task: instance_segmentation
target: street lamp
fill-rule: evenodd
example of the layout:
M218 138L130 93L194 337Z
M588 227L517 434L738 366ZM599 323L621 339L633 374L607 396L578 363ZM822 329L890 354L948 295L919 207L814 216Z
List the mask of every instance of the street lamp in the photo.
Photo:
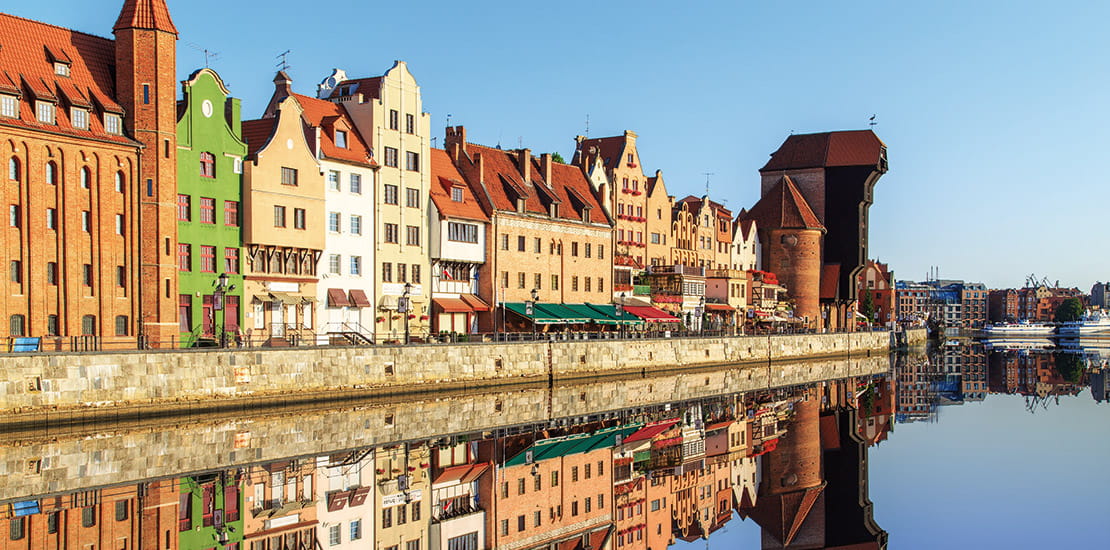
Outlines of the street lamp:
M535 304L539 301L538 289L534 288L530 291L531 301L526 302L526 315L532 316L533 341L536 341L536 332L537 334L536 325Z
M216 285L213 296L213 324L215 324L216 311L224 312L224 318L218 326L219 334L219 344L221 348L227 348L226 319L226 311L224 307L224 302L226 293L234 290L236 286L228 284L229 278L228 273L221 273L217 278L215 285Z
M705 316L705 297L701 296L699 299L699 304L695 311L696 316L698 321L698 327L699 335L702 335L704 332Z
M622 340L624 336L624 322L623 317L624 311L624 307L623 303L626 297L626 293L622 292L619 297L619 301L615 304L615 310L618 321L619 333Z
M412 284L406 281L402 296L398 303L398 310L403 313L404 321L404 342L406 346L410 343L409 322L409 317L411 309L411 300L410 296L412 288Z

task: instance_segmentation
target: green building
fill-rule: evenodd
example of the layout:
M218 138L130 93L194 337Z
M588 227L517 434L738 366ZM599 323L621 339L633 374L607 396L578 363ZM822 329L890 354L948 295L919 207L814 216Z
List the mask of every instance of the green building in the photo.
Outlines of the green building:
M178 306L181 342L183 346L235 344L242 321L242 299L243 285L241 223L243 216L241 204L243 161L248 149L242 137L239 99L231 98L219 75L206 67L195 72L183 84L183 99L178 102L177 198L178 240L176 251L179 271Z
M212 473L194 477L184 477L180 479L180 498L178 510L178 550L195 550L236 548L240 547L244 538L243 503L242 492L234 470Z

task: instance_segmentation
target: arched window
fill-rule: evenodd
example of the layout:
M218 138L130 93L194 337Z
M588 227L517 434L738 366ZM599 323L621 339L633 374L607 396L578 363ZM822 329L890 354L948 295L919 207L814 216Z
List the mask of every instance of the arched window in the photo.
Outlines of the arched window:
M80 179L81 187L87 189L90 187L91 173L88 167L82 167L80 174Z
M25 326L25 317L20 314L10 316L10 336L16 337L25 336L26 327Z
M82 335L96 335L96 317L93 315L86 315L82 317Z
M215 159L214 155L208 152L202 152L200 155L200 174L202 177L215 178Z
M117 172L115 175L115 190L122 193L124 188L124 177L122 172Z
M9 161L9 180L15 181L19 181L20 177L20 164L18 158L13 156Z
M51 161L46 164L45 171L45 179L47 184L53 185L57 185L57 167L55 162Z

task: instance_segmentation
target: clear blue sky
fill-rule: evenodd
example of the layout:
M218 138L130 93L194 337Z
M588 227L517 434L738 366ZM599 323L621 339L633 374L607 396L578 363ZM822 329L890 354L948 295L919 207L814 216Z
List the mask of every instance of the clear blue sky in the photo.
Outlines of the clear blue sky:
M1029 272L1088 290L1094 281L1110 279L1110 261L1103 252L1110 190L1100 166L1110 148L1107 108L1110 3L1093 2L936 1L912 3L869 2L568 2L543 4L426 2L389 6L377 3L331 4L167 0L180 34L178 64L181 79L205 63L200 47L221 53L212 64L244 104L244 116L257 117L270 95L277 54L289 49L295 89L308 94L336 66L355 76L380 75L397 59L406 60L420 83L435 135L441 136L449 113L475 142L570 154L589 114L591 136L614 135L630 128L638 133L644 168L663 170L671 195L703 194L706 172L713 172L711 193L736 211L758 200L758 169L789 133L866 128L870 115L877 114L877 133L889 146L891 171L880 181L871 214L871 255L890 264L899 278L923 279L930 265L940 266L941 277L981 281L995 287L1020 286ZM120 2L62 1L4 6L13 14L109 36Z

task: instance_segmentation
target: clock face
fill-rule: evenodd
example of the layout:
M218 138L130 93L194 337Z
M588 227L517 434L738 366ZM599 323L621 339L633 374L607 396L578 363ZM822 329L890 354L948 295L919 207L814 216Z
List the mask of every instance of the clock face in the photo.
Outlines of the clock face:
M202 109L202 113L206 118L210 118L213 113L213 105L211 101L206 99L202 103L201 107Z

